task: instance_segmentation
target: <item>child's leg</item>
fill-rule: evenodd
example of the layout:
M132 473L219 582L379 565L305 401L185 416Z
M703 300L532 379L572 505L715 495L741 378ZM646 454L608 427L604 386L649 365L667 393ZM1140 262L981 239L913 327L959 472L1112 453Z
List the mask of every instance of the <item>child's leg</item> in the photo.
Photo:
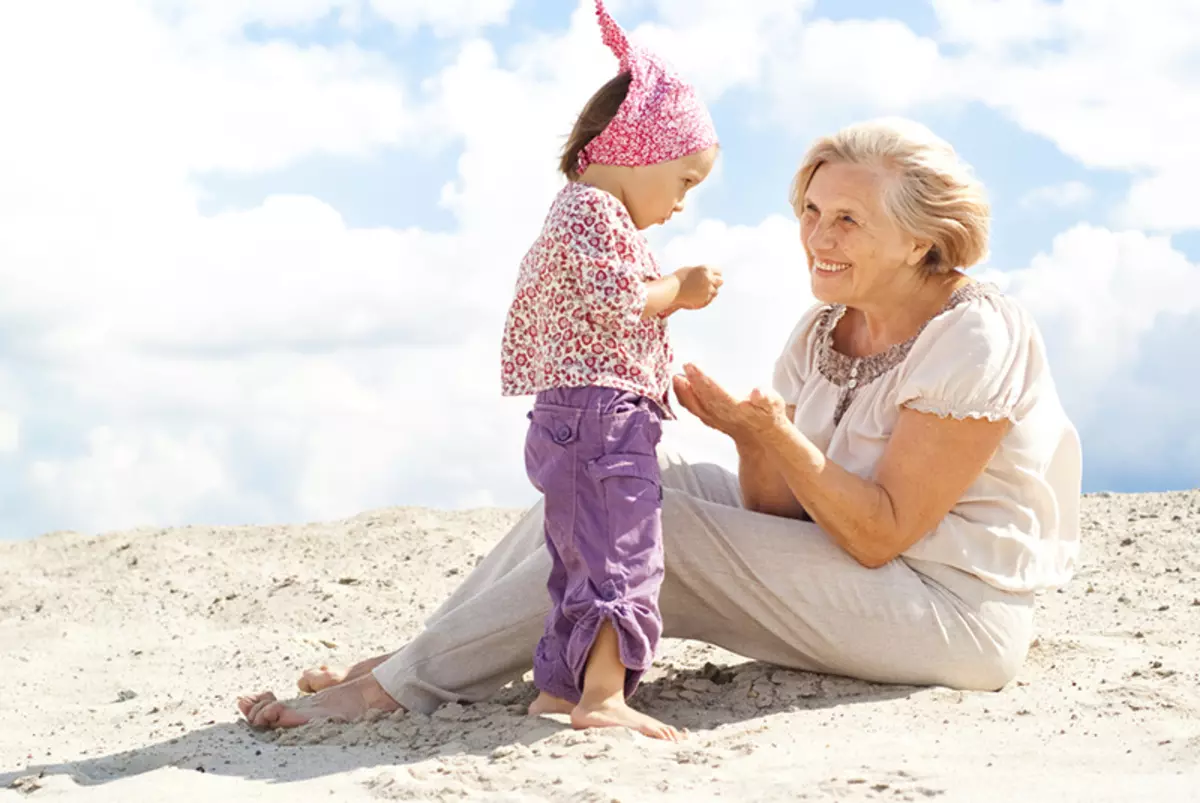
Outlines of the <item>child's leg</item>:
M625 726L659 738L676 738L676 731L630 709L626 703L651 661L663 627L656 602L663 571L661 543L661 488L656 451L661 426L655 406L633 394L592 387L542 396L531 414L532 424L526 443L526 468L545 500L545 540L553 565L548 587L553 605L535 655L535 683L542 694L531 708L531 713L562 712L565 701L572 704L572 722L578 727Z
M540 694L528 709L530 715L553 713L569 714L578 700L578 691L563 657L573 625L565 616L562 605L568 582L568 569L555 543L574 530L575 464L577 457L574 441L563 438L558 434L566 427L577 436L579 413L566 407L538 403L529 415L531 422L525 442L525 463L529 480L544 497L544 542L551 559L551 570L547 580L547 589L552 605L546 616L544 634L535 648L533 665L534 683Z
M529 706L528 713L532 716L547 714L569 714L574 709L577 696L570 680L570 673L562 658L572 625L563 614L562 603L567 581L566 569L556 547L548 536L546 546L552 558L552 568L547 584L552 606L546 617L545 631L534 652L534 682L539 691L539 697Z
M571 711L571 724L578 729L601 727L626 727L640 732L649 737L677 741L682 737L675 728L630 707L625 699L626 669L620 659L617 633L612 624L606 621L599 630L586 665L583 694L579 704Z
M562 607L575 625L567 645L566 660L581 688L580 702L571 715L575 727L625 726L656 738L677 739L676 730L630 708L626 701L634 693L657 648L663 627L657 601L663 574L661 519L661 482L655 449L661 427L655 407L642 398L631 412L627 401L622 406L627 409L598 417L603 454L584 465L578 488L574 549L580 565L573 567Z

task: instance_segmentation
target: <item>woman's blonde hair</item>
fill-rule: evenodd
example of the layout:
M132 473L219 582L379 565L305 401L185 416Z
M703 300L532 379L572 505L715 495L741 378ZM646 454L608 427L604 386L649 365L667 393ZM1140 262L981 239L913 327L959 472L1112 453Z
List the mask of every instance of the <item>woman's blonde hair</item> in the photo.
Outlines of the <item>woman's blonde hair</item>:
M933 243L922 264L929 273L945 273L956 268L968 268L986 256L990 210L982 184L949 144L918 123L901 118L887 118L853 124L830 136L819 138L809 149L792 183L790 199L798 217L802 212L804 195L816 170L828 162L882 167L893 174L897 180L888 183L882 199L885 211L910 235Z

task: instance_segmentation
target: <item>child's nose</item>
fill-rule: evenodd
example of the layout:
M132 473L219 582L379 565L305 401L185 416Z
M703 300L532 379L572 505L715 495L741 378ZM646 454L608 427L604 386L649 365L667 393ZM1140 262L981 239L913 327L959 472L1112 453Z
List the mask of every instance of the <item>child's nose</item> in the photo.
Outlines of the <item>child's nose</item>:
M682 212L684 208L684 201L681 199L676 202L674 207L673 212L677 214Z

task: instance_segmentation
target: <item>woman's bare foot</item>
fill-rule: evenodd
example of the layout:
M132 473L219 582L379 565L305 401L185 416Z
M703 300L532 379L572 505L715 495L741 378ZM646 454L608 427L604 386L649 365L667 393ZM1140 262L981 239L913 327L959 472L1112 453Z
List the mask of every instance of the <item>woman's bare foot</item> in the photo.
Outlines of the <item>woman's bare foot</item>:
M342 683L347 680L347 670L332 668L322 664L320 667L309 669L303 673L297 684L300 691L306 694L312 694Z
M572 726L577 729L613 727L626 727L653 738L676 742L686 738L686 734L682 734L673 727L633 709L620 697L610 698L597 702L590 701L585 697L570 713Z
M297 684L299 689L305 693L315 693L371 673L373 669L391 657L391 652L358 662L346 670L331 668L326 665L322 665L317 668L305 670Z
M537 716L545 714L571 714L575 707L573 703L542 691L529 707L528 712L529 716Z
M400 709L399 704L385 692L372 675L366 675L319 692L312 696L290 701L279 701L272 692L238 698L238 708L251 727L262 729L287 728L297 727L315 719L330 719L349 722L357 720L372 710L391 712Z

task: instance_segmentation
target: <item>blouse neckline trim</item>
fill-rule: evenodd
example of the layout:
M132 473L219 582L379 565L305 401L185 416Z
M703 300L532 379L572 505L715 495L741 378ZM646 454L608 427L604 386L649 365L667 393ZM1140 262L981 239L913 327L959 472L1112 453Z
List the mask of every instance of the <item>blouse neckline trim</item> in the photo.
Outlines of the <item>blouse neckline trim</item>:
M821 312L817 325L817 368L830 383L843 389L835 414L835 422L839 421L858 389L873 382L897 366L907 357L913 346L933 318L923 324L916 334L904 341L893 345L884 351L860 357L852 357L835 350L833 343L833 332L847 310L843 304L830 304ZM994 297L999 291L994 285L977 282L971 282L955 289L938 315L942 314L958 306L980 298Z

